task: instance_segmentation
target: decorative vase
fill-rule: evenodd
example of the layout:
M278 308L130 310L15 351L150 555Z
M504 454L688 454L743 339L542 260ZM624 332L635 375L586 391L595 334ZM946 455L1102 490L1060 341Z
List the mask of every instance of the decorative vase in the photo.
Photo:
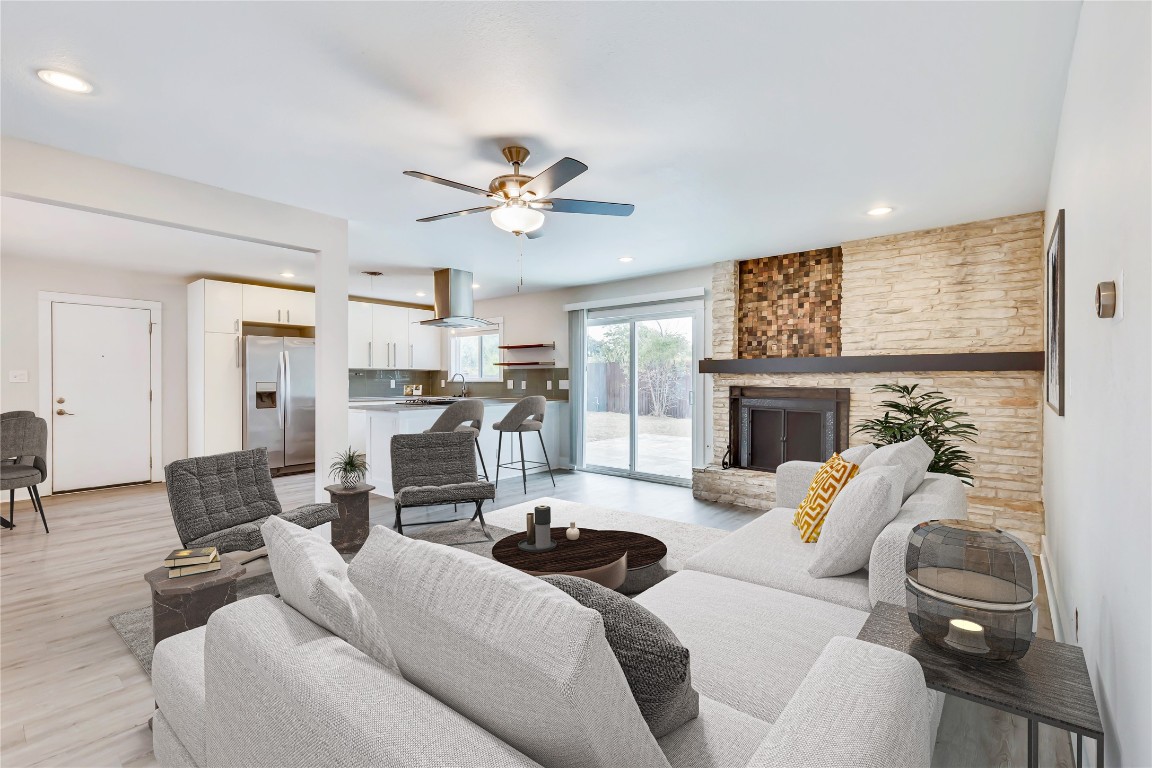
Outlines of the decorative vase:
M566 538L571 541L579 540L580 535L580 529L576 527L576 523L573 521L565 532Z
M1016 537L995 527L966 520L935 520L918 524L909 535L905 566L907 609L912 628L929 643L957 653L990 661L1008 661L1023 658L1035 637L1038 612L1035 600L1037 581L1034 560L1027 546Z
M535 535L535 526L534 513L529 512L526 516L526 543L531 546L534 546L536 542Z

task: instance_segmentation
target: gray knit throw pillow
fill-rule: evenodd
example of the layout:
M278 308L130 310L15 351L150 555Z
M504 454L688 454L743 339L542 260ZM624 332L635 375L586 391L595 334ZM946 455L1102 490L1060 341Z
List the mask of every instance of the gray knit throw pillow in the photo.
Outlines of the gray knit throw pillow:
M699 695L691 686L689 652L667 626L649 611L623 595L586 579L570 576L557 575L540 577L571 596L579 603L600 613L604 624L606 638L620 665L640 710L654 737L663 737L699 715Z

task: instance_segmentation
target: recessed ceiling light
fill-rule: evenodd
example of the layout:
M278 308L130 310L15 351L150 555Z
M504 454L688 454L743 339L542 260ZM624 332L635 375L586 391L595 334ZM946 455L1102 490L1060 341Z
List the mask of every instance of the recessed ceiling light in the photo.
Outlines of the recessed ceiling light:
M473 283L472 286L473 289L477 289L481 287L480 284L476 283Z
M283 272L279 275L284 278L294 278L295 274L291 272Z
M867 215L874 216L882 216L891 213L893 210L893 208L888 206L880 206L867 211Z
M624 256L619 258L618 261L622 263L628 263L633 261L633 257L628 256Z
M46 83L66 91L77 93L90 93L93 89L92 85L86 81L74 75L54 70L43 69L37 71L38 77Z
M418 291L415 295L418 297L425 297L426 293L422 291Z

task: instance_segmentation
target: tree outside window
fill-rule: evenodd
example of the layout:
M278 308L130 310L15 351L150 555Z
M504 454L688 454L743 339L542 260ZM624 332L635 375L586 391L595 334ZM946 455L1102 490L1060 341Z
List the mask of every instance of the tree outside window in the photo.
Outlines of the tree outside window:
M458 333L452 337L452 375L461 374L469 381L500 381L502 377L501 368L496 364L500 362L500 335L498 330L487 330L477 333Z

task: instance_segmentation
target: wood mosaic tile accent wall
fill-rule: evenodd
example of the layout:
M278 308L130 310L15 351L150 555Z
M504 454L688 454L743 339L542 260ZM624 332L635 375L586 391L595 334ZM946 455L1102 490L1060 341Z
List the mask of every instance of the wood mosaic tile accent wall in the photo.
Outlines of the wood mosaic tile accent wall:
M737 357L744 358L810 357L837 356L841 354L840 308L843 259L841 247L833 247L739 262Z

